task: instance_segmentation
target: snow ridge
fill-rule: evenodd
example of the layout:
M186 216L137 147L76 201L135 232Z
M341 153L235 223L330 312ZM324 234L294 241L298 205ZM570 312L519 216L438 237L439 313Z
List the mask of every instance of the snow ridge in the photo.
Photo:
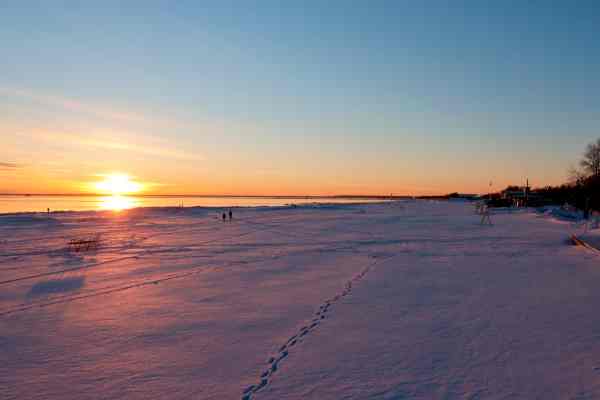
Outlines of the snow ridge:
M319 307L318 311L314 314L314 318L308 323L304 325L280 347L274 355L270 356L267 362L267 368L261 373L259 382L249 386L244 389L242 395L241 400L249 400L253 399L255 394L267 387L271 381L274 374L278 371L280 363L289 356L290 349L301 342L311 333L318 328L321 323L326 319L333 305L343 298L351 294L353 287L361 280L379 263L394 257L396 255L389 255L379 258L365 267L345 284L343 290L334 296L324 301Z

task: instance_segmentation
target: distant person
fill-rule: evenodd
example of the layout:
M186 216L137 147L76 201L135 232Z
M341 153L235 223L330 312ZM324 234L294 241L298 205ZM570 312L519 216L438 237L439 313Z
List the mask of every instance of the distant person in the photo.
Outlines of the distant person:
M222 214L222 220L225 221L226 221L226 214L224 211Z
M228 213L229 217L230 222L231 221L233 217L233 214L231 209L230 208Z

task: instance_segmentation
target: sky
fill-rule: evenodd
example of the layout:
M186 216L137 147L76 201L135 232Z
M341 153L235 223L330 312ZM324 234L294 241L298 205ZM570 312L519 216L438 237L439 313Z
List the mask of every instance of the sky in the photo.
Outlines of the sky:
M524 182L528 177L533 187L566 182L568 169L577 163L586 144L600 137L600 54L597 43L600 33L600 6L592 1L326 1L189 1L165 2L3 1L0 6L0 193L77 193L93 191L92 183L117 172L141 183L149 194L226 194L283 195L480 193Z

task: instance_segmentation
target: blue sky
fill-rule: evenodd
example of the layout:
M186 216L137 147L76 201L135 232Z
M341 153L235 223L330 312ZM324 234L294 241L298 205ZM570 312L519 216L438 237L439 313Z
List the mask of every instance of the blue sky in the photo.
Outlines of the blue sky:
M562 183L570 164L575 164L586 143L599 136L600 56L596 43L600 33L600 7L591 2L494 2L472 1L289 2L127 2L126 6L108 2L3 2L0 6L0 88L0 127L8 154L1 161L23 165L0 190L26 187L33 176L43 179L48 170L72 171L59 179L63 185L87 179L94 174L118 169L170 191L236 193L253 191L277 193L431 193L452 190L485 192L490 179L500 186L530 178L535 184ZM47 137L77 138L59 146ZM170 149L158 157L154 148ZM185 160L167 155L186 153ZM104 137L110 145L98 144ZM96 157L99 147L105 156Z

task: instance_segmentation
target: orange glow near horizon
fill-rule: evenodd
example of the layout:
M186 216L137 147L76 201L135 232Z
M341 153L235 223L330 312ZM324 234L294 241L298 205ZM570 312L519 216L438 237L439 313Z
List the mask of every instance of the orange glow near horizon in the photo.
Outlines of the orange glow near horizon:
M137 201L130 197L119 195L111 195L113 196L102 197L100 203L100 209L105 210L120 211L129 209L133 208L137 206Z
M136 207L138 203L134 198L126 196L138 193L145 189L145 185L131 179L127 174L117 173L104 175L104 180L93 184L95 191L102 194L107 194L110 196L102 197L98 208L104 210L110 210L118 212Z
M144 189L144 185L138 182L132 181L128 175L124 174L111 174L106 176L104 180L93 185L97 192L103 194L109 194L113 196L119 196L127 194L133 194L141 192Z

